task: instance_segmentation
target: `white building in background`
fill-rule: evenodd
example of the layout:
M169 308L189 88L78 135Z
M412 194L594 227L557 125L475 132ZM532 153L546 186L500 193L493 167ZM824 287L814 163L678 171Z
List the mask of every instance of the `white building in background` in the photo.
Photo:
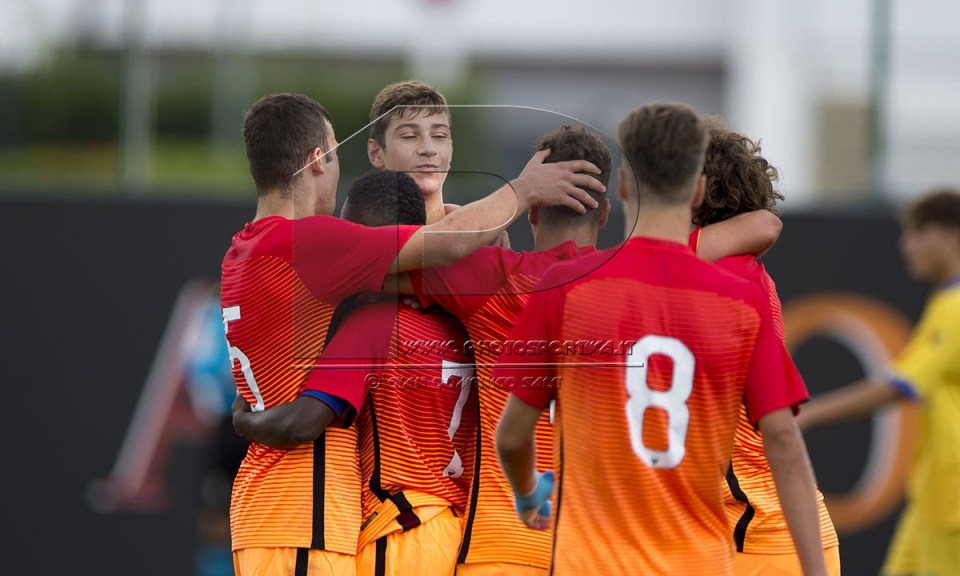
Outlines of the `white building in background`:
M898 202L940 183L960 183L960 111L951 98L960 89L960 37L953 24L960 19L960 3L943 0L890 0L890 62L885 120L887 141L883 191L871 195L869 162L872 37L875 10L883 0L728 0L591 0L368 0L362 3L311 0L0 0L0 68L23 66L43 56L45 48L65 38L89 37L122 42L126 10L141 6L146 23L148 46L210 45L234 38L251 50L309 48L334 56L404 57L410 64L413 75L447 86L468 75L482 75L483 98L491 103L542 107L576 117L612 135L617 120L636 105L653 100L685 100L704 111L723 113L743 132L762 140L764 153L780 170L789 207L876 197ZM523 123L505 119L500 130L522 130Z

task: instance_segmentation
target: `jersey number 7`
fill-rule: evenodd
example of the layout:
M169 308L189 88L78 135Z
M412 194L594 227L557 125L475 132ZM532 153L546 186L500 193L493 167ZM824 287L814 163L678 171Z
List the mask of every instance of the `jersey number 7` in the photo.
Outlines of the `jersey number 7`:
M446 386L454 376L459 378L460 392L452 414L450 423L448 427L448 436L452 442L460 424L464 407L470 394L470 381L474 375L473 364L462 364L442 359L442 381ZM450 462L443 471L445 477L458 478L463 475L464 469L461 457L455 449Z

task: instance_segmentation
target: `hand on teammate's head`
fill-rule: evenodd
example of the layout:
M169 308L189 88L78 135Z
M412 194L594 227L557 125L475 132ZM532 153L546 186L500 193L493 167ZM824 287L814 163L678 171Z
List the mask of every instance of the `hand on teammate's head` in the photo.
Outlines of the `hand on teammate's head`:
M581 214L585 213L587 208L596 208L599 204L584 189L590 189L603 194L607 188L591 174L600 174L600 169L592 163L584 160L576 160L552 163L544 163L544 159L550 154L550 149L545 149L535 153L517 179L512 182L517 193L525 200L527 205L544 206L566 206Z

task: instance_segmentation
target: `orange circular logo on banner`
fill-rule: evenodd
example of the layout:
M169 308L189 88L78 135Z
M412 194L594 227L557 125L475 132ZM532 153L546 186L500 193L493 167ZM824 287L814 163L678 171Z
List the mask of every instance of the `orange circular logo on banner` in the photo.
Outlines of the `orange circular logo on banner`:
M854 294L829 293L808 296L792 300L783 310L786 346L791 351L813 337L827 337L846 347L859 361L866 375L885 374L892 360L908 342L913 325L902 313L885 303L870 297ZM873 418L871 441L866 465L853 489L843 494L824 494L831 517L838 532L851 533L867 528L889 515L901 501L906 473L909 468L916 439L917 408L907 401L902 401L892 408L877 412Z

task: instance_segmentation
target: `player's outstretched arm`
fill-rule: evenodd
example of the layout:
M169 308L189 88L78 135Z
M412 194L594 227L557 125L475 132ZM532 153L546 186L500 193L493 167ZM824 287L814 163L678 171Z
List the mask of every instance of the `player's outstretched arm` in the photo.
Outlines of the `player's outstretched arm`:
M790 407L765 414L758 422L763 441L765 454L772 470L780 503L799 557L804 576L826 576L817 505L815 480L804 442Z
M782 221L774 214L766 210L758 210L738 215L723 221L708 225L701 230L697 253L700 258L711 262L730 256L752 254L758 257L768 250L778 239L783 227Z
M498 425L496 435L496 444L501 466L514 492L517 503L518 516L529 527L537 529L549 529L549 497L552 492L552 475L543 477L537 473L536 466L535 429L542 411L528 404L514 395L510 395Z
M548 149L535 153L520 175L488 196L449 213L436 223L421 228L411 236L401 249L390 270L394 273L449 264L496 240L502 231L532 206L566 206L580 213L586 213L585 206L596 207L597 203L583 188L589 188L598 192L605 192L605 187L589 173L600 173L599 169L590 162L579 160L544 164L543 160L550 154Z
M879 378L862 380L816 396L801 408L797 421L801 428L805 430L826 424L850 420L867 416L882 406L904 397L901 392L889 382Z
M291 449L301 444L315 441L336 417L335 413L325 402L310 396L302 396L291 402L281 404L259 412L252 412L249 404L239 395L233 406L233 425L237 434L245 439L279 449Z

